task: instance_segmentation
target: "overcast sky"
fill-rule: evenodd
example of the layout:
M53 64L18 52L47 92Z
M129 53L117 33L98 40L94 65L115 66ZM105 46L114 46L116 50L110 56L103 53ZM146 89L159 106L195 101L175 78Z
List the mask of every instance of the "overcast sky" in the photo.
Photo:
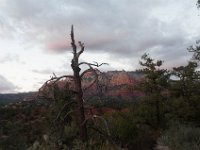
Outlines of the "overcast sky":
M49 79L53 72L58 75L69 74L71 73L70 63L72 56L70 45L70 30L71 24L74 24L76 41L81 41L85 43L85 51L80 60L92 62L94 61L110 63L109 65L101 68L103 70L134 70L139 68L138 62L142 54L148 52L154 59L161 59L165 61L165 67L170 68L174 66L185 65L191 56L186 50L190 45L194 44L196 40L200 39L200 13L196 6L196 0L116 0L0 0L0 93L15 92L20 92L37 90L45 80Z

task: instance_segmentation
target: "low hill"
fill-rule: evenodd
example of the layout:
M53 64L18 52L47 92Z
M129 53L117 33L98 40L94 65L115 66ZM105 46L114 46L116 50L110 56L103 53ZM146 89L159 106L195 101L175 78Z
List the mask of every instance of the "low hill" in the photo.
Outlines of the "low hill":
M28 101L34 99L34 97L36 94L36 92L29 92L25 93L18 93L12 94L14 93L10 94L0 94L0 104L4 105L5 104L13 103L21 101Z
M138 84L143 78L143 74L141 72L137 72L129 71L131 72L121 71L111 71L100 73L102 72L97 71L97 76L93 72L89 72L84 75L82 79L82 86L84 95L84 99L88 101L89 100L102 100L111 99L126 100L130 100L134 99L140 95L142 95L134 89L134 86ZM74 85L73 80L66 79L58 82L57 83L59 90L63 91L66 84L70 85L69 86L69 89L74 90ZM48 92L52 89L47 86L46 88L43 84L43 86L41 89L42 92L52 96L52 92ZM96 77L98 77L97 81L96 79L95 81ZM48 84L51 85L51 82Z

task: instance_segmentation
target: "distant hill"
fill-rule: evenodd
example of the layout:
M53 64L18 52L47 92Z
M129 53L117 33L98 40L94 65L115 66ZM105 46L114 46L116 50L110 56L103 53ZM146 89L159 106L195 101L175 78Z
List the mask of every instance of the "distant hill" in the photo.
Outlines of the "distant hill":
M93 83L93 81L94 81L96 77L94 73L90 72L89 72L83 76L82 83L84 95L84 99L87 100L98 100L113 99L126 100L130 100L134 99L140 95L142 93L137 92L134 88L134 86L138 84L143 78L143 74L141 72L129 71L130 72L122 71L110 71L101 73L97 71L98 76L98 80L97 81ZM64 80L62 80L57 83L60 90L62 90L65 84L69 84L69 88L73 90L74 90L74 83L68 79ZM49 90L47 86L46 89L43 85L42 91L48 93ZM91 85L92 82L93 84Z
M122 71L107 71L109 72L104 72L102 73L98 72L98 80L88 88L84 92L84 99L87 100L92 100L113 99L117 99L124 100L122 99L131 100L140 95L140 93L139 93L132 88L141 81L144 75L140 72L128 71L130 72ZM37 92L28 92L26 93L6 94L0 94L0 105L8 104L9 103L13 103L21 101L29 101L34 100L34 99L37 94ZM96 76L92 73L90 72L85 75L84 74L82 85L83 85L83 89L85 88L93 82ZM59 86L62 90L63 85L67 83L69 84L72 89L73 87L73 83L68 80L63 80L59 82L58 81Z
M9 103L13 103L21 101L28 101L34 99L34 97L36 94L36 92L29 92L25 93L18 93L12 94L14 93L10 94L0 94L0 105L9 104Z
M128 100L133 99L138 96L140 95L133 87L141 81L143 77L143 75L141 72L129 71L130 72L122 71L107 71L109 72L99 73L97 82L96 82L89 88L84 92L84 96L86 99L90 99L96 97L97 97L100 99L107 97L107 98L124 99ZM84 76L83 83L83 87L86 87L94 80L95 76L92 77L92 73L88 73L88 74Z

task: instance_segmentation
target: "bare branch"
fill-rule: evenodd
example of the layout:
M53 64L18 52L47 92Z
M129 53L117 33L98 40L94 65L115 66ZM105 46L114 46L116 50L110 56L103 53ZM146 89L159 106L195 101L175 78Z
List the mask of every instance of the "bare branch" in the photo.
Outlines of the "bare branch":
M66 119L70 114L74 112L75 111L71 110L66 114L65 113L64 119Z
M98 75L96 71L92 66L100 67L100 66L104 65L108 65L108 63L103 63L99 64L96 62L93 63L95 64L84 62L78 64L80 65L84 64L89 66L89 69L85 70L81 75L81 79L86 73L91 72L93 72L95 74L95 78L93 82L87 87L82 90L84 91L88 89L92 86L94 85L94 84L98 79Z
M76 50L77 48L75 42L74 35L73 24L71 27L71 42L72 40L71 44L73 49L73 54L76 55L77 54Z
M60 80L64 78L69 78L74 79L74 77L70 75L63 75L65 76L55 77L51 77L51 79L47 80L45 83L46 86L49 82L53 81L53 83L55 83Z
M101 119L99 120L103 121L104 124L107 131L106 131L108 136L112 135L110 133L110 132L107 121L101 116L96 115L92 115L92 116L85 119L83 123L82 121L81 127L82 126L87 123L87 121L91 120L95 121L96 118Z
M55 73L53 72L54 77L57 77Z
M71 66L73 70L74 78L74 87L76 91L75 95L75 99L74 99L77 103L76 118L76 122L79 127L80 139L83 141L87 140L87 129L85 125L84 126L80 126L80 125L85 119L84 109L83 105L83 101L82 96L83 98L83 92L82 87L80 74L79 74L81 69L78 64L79 64L79 58L80 54L84 51L84 44L80 42L79 43L80 48L81 46L81 50L77 53L76 45L75 42L74 37L73 26L72 24L71 33L71 38L72 42L71 43L73 51L73 58L71 62Z
M93 70L93 68L90 68L86 70L80 75L81 79L86 73L94 71Z
M90 85L83 89L83 91L85 91L91 87L96 83L96 81L98 80L98 75L97 73L96 70L94 70L92 67L88 70L88 71L86 70L86 72L85 73L83 72L82 75L84 75L86 72L89 72L89 70L94 73L95 76L95 78L92 83ZM84 73L84 74L83 73Z
M79 45L81 49L78 53L77 56L78 57L83 53L84 49L84 42L83 44L80 40L79 43Z
M95 78L95 79L90 85L83 89L83 91L86 91L87 90L94 85L98 78L99 77Z
M116 149L122 149L120 148L119 148L113 140L112 137L106 134L105 131L101 131L98 127L91 126L87 127L97 132L103 136L105 138L111 143L112 143L112 144L115 148Z
M82 62L78 64L79 66L84 64L90 66L88 67L94 66L99 67L103 65L108 65L108 63L104 63L98 64L97 62L91 63L86 62Z
M94 127L95 126L92 126L88 127L94 130L102 135L107 138L109 137L105 134L107 133L105 133L99 129Z
M73 101L70 101L72 102L65 103L64 105L59 112L55 120L54 121L54 122L58 120L61 115L63 111L66 107L71 105L72 104L77 102ZM69 115L68 112L67 114ZM71 114L71 111L70 112Z
M91 63L83 62L82 61L82 65L83 63L89 66L89 69L85 70L80 76L82 78L85 74L89 72L93 72L95 76L95 78L91 84L87 87L82 90L85 91L95 84L95 83L98 79L98 75L95 69L93 68ZM99 63L93 65L95 66L99 66L103 65L103 63L100 65L97 64Z
M55 77L51 77L51 79L47 80L44 84L39 90L37 97L41 97L39 95L41 91L44 87L49 86L49 83L52 82L52 85L59 81L60 80L64 78L69 78L74 79L74 77L69 75L63 75L65 76ZM55 74L54 73L54 75L55 75Z
M86 73L91 72L93 72L95 76L95 78L91 84L87 87L82 90L85 91L91 87L96 83L98 79L98 75L96 71L92 66L100 67L100 66L105 64L108 65L107 63L103 63L99 64L96 62L93 63L95 64L84 62L83 62L78 65L80 65L84 64L89 66L89 69L85 70L81 75L81 79Z

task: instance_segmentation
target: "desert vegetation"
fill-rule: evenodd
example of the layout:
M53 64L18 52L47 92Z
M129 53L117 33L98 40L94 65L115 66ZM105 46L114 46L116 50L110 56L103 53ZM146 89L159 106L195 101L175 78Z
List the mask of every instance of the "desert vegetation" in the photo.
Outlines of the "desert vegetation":
M140 66L139 70L132 72L120 71L100 72L99 66L108 65L107 63L100 63L80 62L80 57L85 50L84 43L75 41L74 29L72 25L70 37L73 57L71 61L71 68L73 71L73 75L56 76L55 74L48 80L44 84L37 92L16 94L0 94L0 150L200 150L200 74L199 70L200 52L200 43L198 40L196 44L187 48L188 52L193 54L192 58L189 60L185 66L176 66L169 69L163 67L164 60L157 60L153 58L147 53L143 54L139 62ZM82 70L81 65L86 65L88 69ZM200 7L200 0L196 3L198 10Z
M74 72L72 76L66 75L59 77L55 75L45 83L31 101L25 101L1 106L0 111L0 150L6 150L24 149L33 150L53 150L60 149L83 150L110 149L150 150L163 145L171 150L198 150L200 147L200 130L199 126L200 120L200 105L199 100L200 74L198 70L199 58L199 42L194 46L188 48L189 52L193 53L193 56L186 66L174 67L172 70L164 69L162 60L155 60L145 53L140 60L141 69L137 70L140 76L136 82L129 85L124 84L116 87L118 89L128 89L138 93L131 99L127 100L123 98L123 95L118 95L114 97L103 94L110 88L105 85L106 74L93 67L99 67L105 63L99 64L97 63L79 62L79 56L83 53L85 48L83 42L78 42L80 47L80 51L77 50L74 34L73 25L71 31L71 42L73 54L73 58L71 62L71 66ZM95 84L97 88L97 94L91 98L84 97L84 92L94 86ZM80 73L82 64L86 65L90 68ZM85 88L81 83L85 80L90 81ZM84 76L89 74L89 78ZM123 76L127 75L123 72Z

